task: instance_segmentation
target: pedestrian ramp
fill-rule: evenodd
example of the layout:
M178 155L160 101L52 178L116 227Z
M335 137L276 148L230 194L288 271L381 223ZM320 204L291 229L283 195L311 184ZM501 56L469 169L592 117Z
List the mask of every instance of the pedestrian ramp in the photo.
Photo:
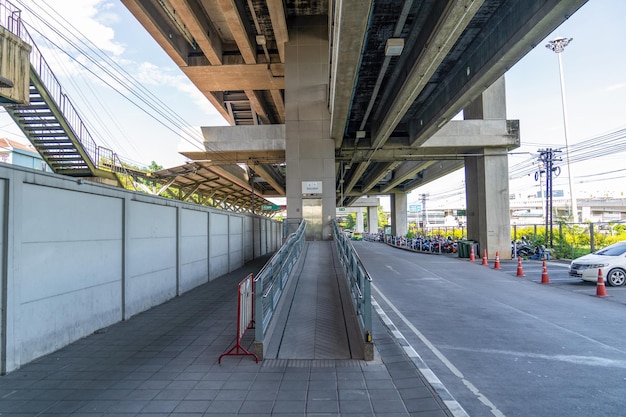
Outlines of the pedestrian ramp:
M293 272L278 310L274 325L268 336L269 341L264 357L266 359L304 359L327 360L364 359L363 345L360 341L360 332L349 293L348 285L333 241L307 241L297 266Z

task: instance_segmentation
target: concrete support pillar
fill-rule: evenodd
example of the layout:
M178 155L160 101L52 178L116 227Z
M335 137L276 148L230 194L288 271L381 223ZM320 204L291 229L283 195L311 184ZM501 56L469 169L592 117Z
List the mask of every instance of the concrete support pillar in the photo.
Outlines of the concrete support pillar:
M408 233L407 222L408 219L407 214L407 203L408 199L407 194L404 193L390 194L391 222L391 233L396 236L404 236Z
M378 233L378 207L375 207L371 206L367 208L368 212L368 233Z
M497 251L501 258L508 258L510 253L510 221L509 198L508 161L507 148L484 148L480 156L465 158L466 205L467 211L467 231L468 239L479 242L482 257L483 250L487 249L488 257L494 259ZM490 86L464 110L464 119L506 119L506 105L505 80L501 77Z
M286 157L288 175L286 181L287 213L288 219L304 218L312 228L307 227L307 239L332 239L331 222L335 217L336 208L334 160L334 142L330 137L330 113L328 109L328 96L329 52L327 19L321 16L295 18L290 23L290 40L285 46L285 73ZM309 237L309 230L316 235Z
M481 254L487 249L489 259L494 259L497 251L502 259L507 259L510 255L510 222L509 199L508 158L506 149L499 148L493 149L485 148L482 156L470 157L465 158L466 205L467 211L467 231L468 239L479 242Z
M506 105L505 82L504 76L502 76L490 86L476 99L467 107L464 110L464 120L473 120L506 119Z
M356 232L363 233L364 231L364 221L363 208L358 208L358 210L356 213L356 222L355 229L356 227Z

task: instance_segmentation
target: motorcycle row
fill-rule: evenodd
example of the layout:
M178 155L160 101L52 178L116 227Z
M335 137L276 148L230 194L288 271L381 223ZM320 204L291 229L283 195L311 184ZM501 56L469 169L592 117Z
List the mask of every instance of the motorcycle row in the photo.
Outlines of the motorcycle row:
M542 245L531 246L528 242L524 236L521 240L511 242L511 258L515 259L519 256L524 258L535 259L550 259L550 253L546 251L546 247Z
M406 247L416 251L436 253L456 253L458 249L458 243L450 236L446 238L438 237L421 237L409 238L398 236L390 236L391 241L390 243L396 246Z

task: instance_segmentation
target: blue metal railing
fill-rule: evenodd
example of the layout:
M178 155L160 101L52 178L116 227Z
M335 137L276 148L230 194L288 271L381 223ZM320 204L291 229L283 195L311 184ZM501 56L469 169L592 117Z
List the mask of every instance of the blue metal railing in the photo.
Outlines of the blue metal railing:
M358 255L354 249L350 240L340 230L336 221L332 221L334 238L341 263L343 267L349 286L352 299L362 332L364 342L371 342L372 335L371 331L372 327L371 298L371 279Z
M257 275L254 281L255 303L255 342L263 342L265 334L271 319L275 311L291 272L298 260L303 248L305 237L306 222L302 220L296 232L289 235L281 247L272 257Z

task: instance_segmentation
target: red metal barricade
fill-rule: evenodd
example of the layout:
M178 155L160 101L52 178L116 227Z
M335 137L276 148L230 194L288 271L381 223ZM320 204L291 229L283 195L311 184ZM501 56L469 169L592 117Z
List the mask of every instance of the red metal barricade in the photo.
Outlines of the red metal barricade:
M253 274L250 274L240 282L238 286L238 299L237 322L237 335L235 344L231 349L219 356L218 363L221 363L222 356L242 356L246 355L253 356L258 364L258 357L241 345L241 341L247 329L254 328L254 287Z

